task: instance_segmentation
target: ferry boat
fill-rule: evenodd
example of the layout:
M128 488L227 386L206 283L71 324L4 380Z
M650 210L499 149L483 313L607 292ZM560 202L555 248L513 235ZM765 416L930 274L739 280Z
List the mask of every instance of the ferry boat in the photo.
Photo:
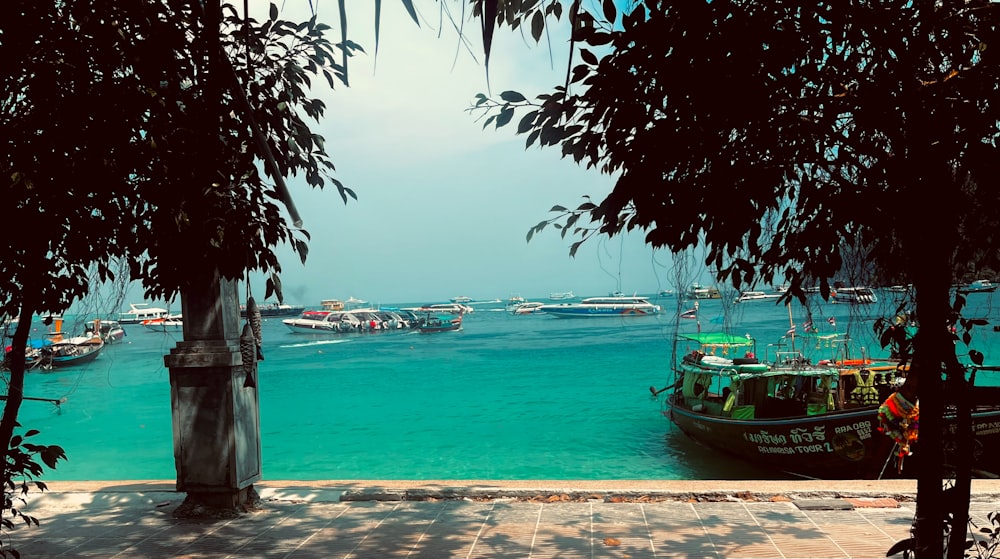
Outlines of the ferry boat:
M583 299L576 303L548 304L539 306L538 311L560 317L588 317L611 316L641 316L658 314L662 310L660 306L652 304L645 297L637 296L610 296L608 297L592 297Z

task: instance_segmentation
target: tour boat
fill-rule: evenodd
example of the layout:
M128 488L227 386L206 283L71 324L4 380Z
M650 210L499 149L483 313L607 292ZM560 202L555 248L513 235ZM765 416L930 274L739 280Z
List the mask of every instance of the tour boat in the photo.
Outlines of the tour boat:
M539 307L538 311L560 317L589 317L612 316L641 316L658 314L661 310L660 306L650 303L645 297L637 296L624 296L622 297L592 297L583 299L576 303L546 304Z

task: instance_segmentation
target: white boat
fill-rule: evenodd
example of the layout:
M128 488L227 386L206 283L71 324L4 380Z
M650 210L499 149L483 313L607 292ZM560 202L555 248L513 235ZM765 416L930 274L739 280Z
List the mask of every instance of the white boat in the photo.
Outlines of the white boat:
M414 324L395 312L384 310L359 309L348 311L304 311L300 317L285 319L281 322L294 333L330 333L337 334L386 332L403 330L413 328Z
M563 300L572 299L576 297L572 291L566 292L556 292L550 293L549 300Z
M842 302L854 304L867 304L876 303L878 299L873 289L866 287L841 287L832 289L830 293L831 299L836 302Z
M743 291L735 303L741 303L753 301L777 300L781 297L781 293L767 293L760 291Z
M325 300L321 300L321 308L328 311L339 311L344 310L345 306L344 302L338 299L327 299Z
M119 313L118 323L123 324L139 324L146 320L168 317L169 313L167 309L155 307L151 307L146 303L132 303L129 310Z
M695 282L689 289L687 295L689 299L717 299L721 298L721 294L718 288L710 286L703 286Z
M660 313L661 307L650 303L645 297L635 296L626 296L622 297L596 297L586 298L576 303L546 304L539 307L539 311L559 317L565 317L638 316L654 315Z
M977 293L993 292L997 290L998 285L988 280L980 279L963 286L957 287L957 292L962 294Z
M522 302L510 308L509 312L515 315L538 314L542 313L541 307L545 304L540 302Z
M467 304L472 302L472 298L467 296L458 296L450 299L451 303Z
M459 314L466 314L471 313L475 310L473 307L459 303L440 303L436 304L430 304L412 308L404 309L417 313L425 313L429 311L440 313Z
M162 333L179 333L183 331L183 323L181 315L170 315L163 317L150 319L142 321L141 324L147 331Z

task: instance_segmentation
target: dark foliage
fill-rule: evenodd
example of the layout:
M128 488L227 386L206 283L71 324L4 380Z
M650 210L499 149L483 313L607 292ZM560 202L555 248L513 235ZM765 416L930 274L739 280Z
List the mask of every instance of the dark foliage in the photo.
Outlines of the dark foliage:
M759 281L790 284L789 296L802 295L801 286L819 283L824 297L848 254L864 258L871 274L914 285L921 328L912 341L912 380L921 398L921 451L928 456L918 484L917 556L940 556L943 515L940 420L945 404L942 375L949 377L948 397L961 393L963 374L948 325L957 323L948 291L955 279L982 269L997 269L1000 159L996 143L1000 118L1000 6L988 1L793 2L727 1L675 2L638 0L627 5L608 0L598 3L567 2L574 48L564 82L533 99L512 90L494 98L481 94L471 110L486 115L484 126L502 127L515 123L527 146L559 146L562 156L614 176L615 188L602 200L552 208L555 215L530 230L529 238L550 225L575 238L571 254L590 236L640 230L650 245L678 252L695 246L707 250L706 265L737 287ZM515 26L529 22L536 42L545 35L551 3L473 0L483 18L497 10L490 24ZM957 543L948 554L960 557Z

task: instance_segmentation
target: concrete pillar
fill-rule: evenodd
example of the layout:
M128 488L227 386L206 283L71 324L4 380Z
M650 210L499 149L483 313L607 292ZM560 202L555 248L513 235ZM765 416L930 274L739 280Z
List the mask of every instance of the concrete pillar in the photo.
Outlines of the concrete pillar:
M241 355L239 341L241 327L237 281L221 278L215 271L182 292L183 338L164 358L170 377L175 461L177 476L177 490L189 493L185 502L187 515L197 515L191 509L241 509L249 505L256 497L251 484L261 479L261 452L258 392L256 378L256 361L252 367L252 382L248 382Z

